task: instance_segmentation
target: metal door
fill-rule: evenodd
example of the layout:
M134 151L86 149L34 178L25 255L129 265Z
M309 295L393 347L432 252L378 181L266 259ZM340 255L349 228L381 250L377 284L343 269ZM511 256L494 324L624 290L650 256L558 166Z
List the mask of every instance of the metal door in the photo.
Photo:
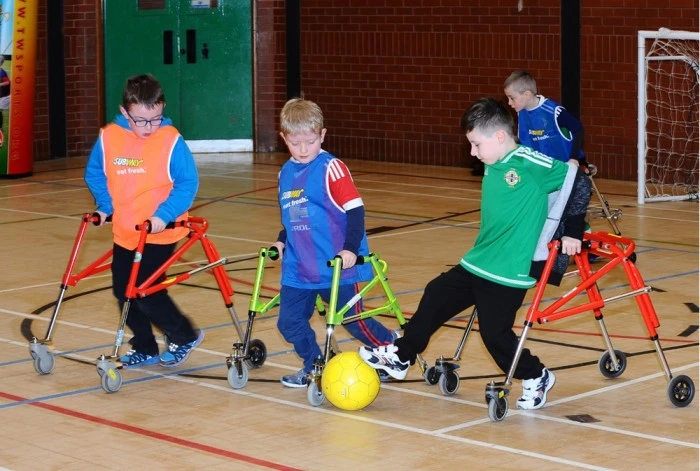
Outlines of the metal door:
M158 78L164 88L166 99L165 115L169 117L187 140L219 140L252 139L252 71L251 2L246 0L103 0L104 11L106 120L110 121L117 112L121 99L121 91L127 77L141 73L151 73Z

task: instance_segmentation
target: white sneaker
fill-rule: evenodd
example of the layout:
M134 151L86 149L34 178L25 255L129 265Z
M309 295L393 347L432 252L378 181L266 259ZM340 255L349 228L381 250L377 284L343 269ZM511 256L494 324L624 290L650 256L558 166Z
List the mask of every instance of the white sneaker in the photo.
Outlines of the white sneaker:
M411 362L402 362L396 353L399 349L393 344L388 345L372 348L364 346L359 349L359 355L367 364L376 369L384 371L393 378L399 380L404 380Z
M522 380L523 394L517 401L517 409L534 410L541 408L545 405L547 398L547 392L554 386L556 379L554 374L546 368L543 367L542 374L539 378Z

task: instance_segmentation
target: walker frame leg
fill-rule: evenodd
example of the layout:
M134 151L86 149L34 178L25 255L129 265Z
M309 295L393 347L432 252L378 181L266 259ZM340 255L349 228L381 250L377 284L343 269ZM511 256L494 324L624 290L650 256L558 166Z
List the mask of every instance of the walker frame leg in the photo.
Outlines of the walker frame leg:
M469 335L477 318L477 310L474 306L460 341L452 358L441 356L436 359L435 365L429 367L420 354L418 357L418 363L426 383L433 385L438 384L443 395L452 395L456 393L459 388L460 382L460 378L456 371L460 367L456 362L460 360Z
M338 306L338 293L343 259L337 256L327 264L333 271L330 293L325 315L326 319L326 329L325 342L321 357L314 363L314 370L310 373L307 391L307 398L310 405L315 406L321 405L325 399L322 387L322 377L325 366L336 352L337 345L334 333L335 326L348 324L355 321L375 316L384 313L390 313L394 315L402 328L406 322L397 300L390 288L386 274L387 270L387 263L375 254L371 253L367 256L359 256L356 263L359 264L372 263L374 277L362 286L356 295L340 308ZM381 286L386 300L381 306L364 310L363 312L345 317L351 308L377 285Z
M592 310L601 330L606 349L598 363L602 374L609 378L616 378L624 372L627 364L626 354L614 348L603 319L602 309L606 304L630 297L634 297L660 360L664 373L669 381L668 390L668 397L675 406L684 407L691 403L695 394L695 387L692 379L684 375L673 377L658 340L656 329L660 324L649 295L651 289L646 286L635 264L634 241L620 236L602 232L584 234L584 248L581 253L574 256L578 274L581 278L581 283L545 308L540 310L540 305L546 285L544 281L548 279L560 246L560 241L554 241L549 245L550 251L545 267L537 286L532 304L528 311L523 331L518 342L514 359L503 383L492 382L487 385L485 395L489 408L489 417L496 422L504 419L508 404L503 402L507 395L529 331L534 322L544 323ZM605 299L601 295L597 285L597 281L618 265L622 266L632 291ZM608 260L603 266L593 271L588 260L588 252ZM567 308L563 306L586 290L588 302Z
M55 365L55 359L53 355L53 337L59 314L68 286L75 286L83 279L109 269L112 264L107 260L111 259L112 253L111 249L85 268L77 273L73 273L87 228L90 223L99 224L99 218L97 214L83 213L76 237L62 278L58 296L44 339L33 337L29 344L29 350L35 370L38 374L43 375L51 373Z

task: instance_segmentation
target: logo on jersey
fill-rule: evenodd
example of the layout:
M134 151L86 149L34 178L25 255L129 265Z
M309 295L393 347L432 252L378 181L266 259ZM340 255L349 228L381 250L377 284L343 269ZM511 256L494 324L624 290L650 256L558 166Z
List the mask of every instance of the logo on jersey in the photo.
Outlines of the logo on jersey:
M541 129L543 130L529 130L529 133L533 142L535 142L549 139L552 137L545 133L545 130Z
M510 187L514 187L516 185L520 182L521 178L515 170L516 169L510 169L509 171L505 173L504 178L506 182Z
M140 167L143 162L143 159L139 159L123 157L116 157L113 162L114 166L131 167Z
M146 173L145 169L141 167L143 159L130 158L124 157L115 157L113 161L113 165L124 168L116 169L116 175L135 174L139 174Z
M281 201L282 200L297 198L301 197L304 191L303 187L302 189L297 189L283 192L281 197Z

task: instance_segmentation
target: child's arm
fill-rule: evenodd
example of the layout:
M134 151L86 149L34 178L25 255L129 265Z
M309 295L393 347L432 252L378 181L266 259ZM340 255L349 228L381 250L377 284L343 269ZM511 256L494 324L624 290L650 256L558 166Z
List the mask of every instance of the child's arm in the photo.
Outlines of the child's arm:
M587 212L591 194L591 181L579 170L576 175L570 196L562 216L563 233L561 238L562 244L562 252L568 255L572 255L580 253L585 225L585 217Z
M527 168L531 176L537 183L543 193L548 194L561 189L566 178L569 167L576 167L577 165L573 163L565 163L539 153L530 149L526 148L526 152L533 152L533 155L526 154L526 160Z
M193 202L199 186L198 173L192 153L180 135L175 145L171 155L170 172L173 183L173 187L167 199L159 205L153 216L159 218L166 223L173 222L190 208Z
M280 231L276 241L271 245L277 249L279 259L282 259L284 249L286 245L287 236L286 229L283 227Z
M361 206L351 209L346 212L347 221L345 242L342 250L338 254L343 260L343 268L350 268L355 265L359 251L360 245L365 232L364 217L364 206Z
M343 260L343 268L350 268L355 265L360 245L365 234L365 228L364 219L365 215L363 202L346 165L338 159L334 159L329 164L328 171L326 176L331 196L335 203L346 212L346 228L343 248L338 254Z
M579 162L582 158L582 148L584 136L584 128L580 121L564 108L560 106L559 112L556 118L559 129L566 129L571 133L572 145L571 152L569 156L570 161Z
M91 152L86 165L84 179L95 201L96 207L96 211L106 216L101 218L102 222L107 215L113 214L113 202L108 190L107 179L104 169L104 156L102 146L102 134L100 131L100 135Z

